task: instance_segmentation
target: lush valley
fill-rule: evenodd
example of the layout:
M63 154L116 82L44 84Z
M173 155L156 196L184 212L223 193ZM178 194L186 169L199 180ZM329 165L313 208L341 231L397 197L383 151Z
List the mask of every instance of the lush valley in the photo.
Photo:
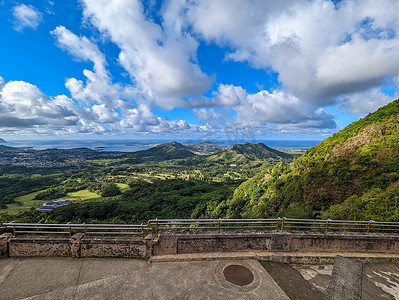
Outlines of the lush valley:
M227 216L231 217L256 218L263 218L280 216L300 218L313 218L318 217L335 219L374 220L399 221L399 99L345 128L307 151L303 156L299 157L291 164L281 163L262 171L249 180L241 184L236 190L232 199L229 203Z
M67 150L53 149L36 151L31 149L15 148L3 146L0 150L3 160L0 161L0 189L1 221L17 220L27 222L64 222L68 221L81 222L141 222L151 218L225 217L227 208L227 204L238 184L251 177L261 170L279 162L288 162L294 160L292 155L274 150L262 144L253 144L235 145L231 149L221 150L219 146L212 144L204 144L193 147L173 142L156 146L147 150L130 153L100 151L83 148ZM72 200L75 204L55 209L51 214L36 211L44 202L59 199ZM206 153L209 149L218 151L205 155L199 155L194 152Z

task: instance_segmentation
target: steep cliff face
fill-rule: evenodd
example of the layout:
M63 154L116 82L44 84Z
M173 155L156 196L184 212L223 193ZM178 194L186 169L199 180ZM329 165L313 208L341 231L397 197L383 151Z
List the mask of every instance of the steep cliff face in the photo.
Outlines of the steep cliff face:
M290 164L282 163L263 171L237 188L229 205L229 215L236 217L264 217L279 216L309 218L318 216L334 218L389 220L399 220L399 102L398 99L362 119L353 123L309 150L303 155Z

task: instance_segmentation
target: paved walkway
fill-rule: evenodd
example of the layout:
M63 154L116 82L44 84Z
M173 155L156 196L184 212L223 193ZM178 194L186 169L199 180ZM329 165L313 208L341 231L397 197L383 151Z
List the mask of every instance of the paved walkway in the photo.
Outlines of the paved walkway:
M143 260L123 259L83 259L61 258L27 258L21 259L9 258L0 260L0 299L108 299L226 299L289 299L264 268L255 260L238 260L230 259L207 261L173 262L148 262ZM253 273L253 282L244 286L240 286L229 282L224 278L223 269L229 265L238 265L246 267Z
M333 264L287 264L253 259L254 255L225 254L153 257L152 261L113 258L109 259L43 258L0 258L0 300L15 299L118 299L213 299L217 300L230 299L250 300L261 299L322 300L330 284ZM364 261L362 275L362 300L389 299L399 299L399 263L383 261L379 262L374 259L372 264ZM242 286L227 281L223 271L230 265L243 266L253 274L253 283Z

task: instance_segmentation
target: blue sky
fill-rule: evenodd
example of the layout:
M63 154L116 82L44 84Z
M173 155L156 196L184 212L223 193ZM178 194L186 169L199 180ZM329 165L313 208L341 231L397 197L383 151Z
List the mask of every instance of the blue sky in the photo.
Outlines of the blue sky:
M24 138L140 138L225 139L232 135L241 140L292 139L323 139L354 121L397 98L399 77L399 22L395 13L399 10L399 1L346 0L342 1L318 0L253 1L237 0L181 0L159 1L120 0L18 1L0 1L0 35L3 41L0 50L0 136L7 139Z

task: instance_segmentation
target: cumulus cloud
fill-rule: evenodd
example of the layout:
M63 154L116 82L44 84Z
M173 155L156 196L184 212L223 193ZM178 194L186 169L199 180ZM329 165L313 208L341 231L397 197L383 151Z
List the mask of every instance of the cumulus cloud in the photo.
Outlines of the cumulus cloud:
M373 88L371 89L360 93L356 93L340 97L339 105L346 110L351 113L366 113L373 112L380 107L385 105L393 101L398 98L399 94L392 96L387 95L381 92L381 90L377 88Z
M388 77L399 75L399 56L396 50L399 45L399 23L396 13L399 9L398 1L347 0L337 3L328 0L298 1L253 1L250 6L245 0L227 1L198 0L181 2L187 11L185 21L190 26L206 41L216 43L221 46L227 46L233 50L225 55L227 59L249 63L256 68L267 69L271 68L279 74L279 80L289 92L307 103L319 107L335 103L337 96L363 91L383 84Z
M13 7L12 12L12 14L14 18L14 29L17 31L22 31L26 28L29 28L36 29L42 21L43 20L43 16L41 12L31 5L20 4L18 5Z
M78 120L73 101L69 98L65 96L60 96L53 98L47 96L34 85L23 81L10 81L4 85L0 91L0 122L2 127L30 127L38 125L61 126L68 126L76 124Z
M122 105L121 97L125 96L126 89L119 84L112 83L107 67L105 56L99 49L97 45L84 36L78 36L73 33L63 26L57 26L51 33L56 39L56 44L62 49L67 52L75 58L86 62L91 61L94 65L93 71L85 69L83 73L86 78L86 82L84 82L75 78L68 78L65 85L69 90L73 98L87 104L91 104L95 103L100 104L105 103L109 105Z
M118 123L114 124L114 128L122 133L127 132L140 132L150 134L164 134L168 133L173 134L186 134L192 132L197 133L199 129L198 126L188 123L184 120L170 120L166 118L162 118L155 116L147 106L142 105L137 108L128 110L123 113L125 117Z
M201 100L197 105L203 102L203 106L228 107L236 112L235 119L240 121L264 123L287 124L298 124L295 126L302 126L326 128L335 128L336 124L333 120L333 116L320 108L314 108L293 95L281 90L275 90L271 92L264 90L252 94L246 92L243 88L238 86L221 84L218 89L213 98ZM205 121L221 117L226 118L226 115L216 114L213 109L202 108L195 110L195 114L201 119Z
M198 96L208 89L212 80L201 71L200 67L196 62L196 51L199 44L187 31L183 32L176 18L172 21L159 25L145 15L144 8L140 1L134 0L111 1L107 0L84 0L84 16L96 27L120 47L119 62L128 72L145 99L154 101L159 107L172 108L183 104L182 97Z
M10 81L5 84L1 76L0 80L4 84L0 88L0 132L11 134L15 131L24 134L60 134L64 135L101 133L114 134L130 134L139 132L144 133L154 133L194 131L198 129L195 125L188 124L185 120L170 120L153 115L149 106L141 105L133 109L122 107L120 116L115 109L103 104L96 104L84 107L77 105L75 101L65 95L59 95L55 97L46 96L37 86L23 81Z

